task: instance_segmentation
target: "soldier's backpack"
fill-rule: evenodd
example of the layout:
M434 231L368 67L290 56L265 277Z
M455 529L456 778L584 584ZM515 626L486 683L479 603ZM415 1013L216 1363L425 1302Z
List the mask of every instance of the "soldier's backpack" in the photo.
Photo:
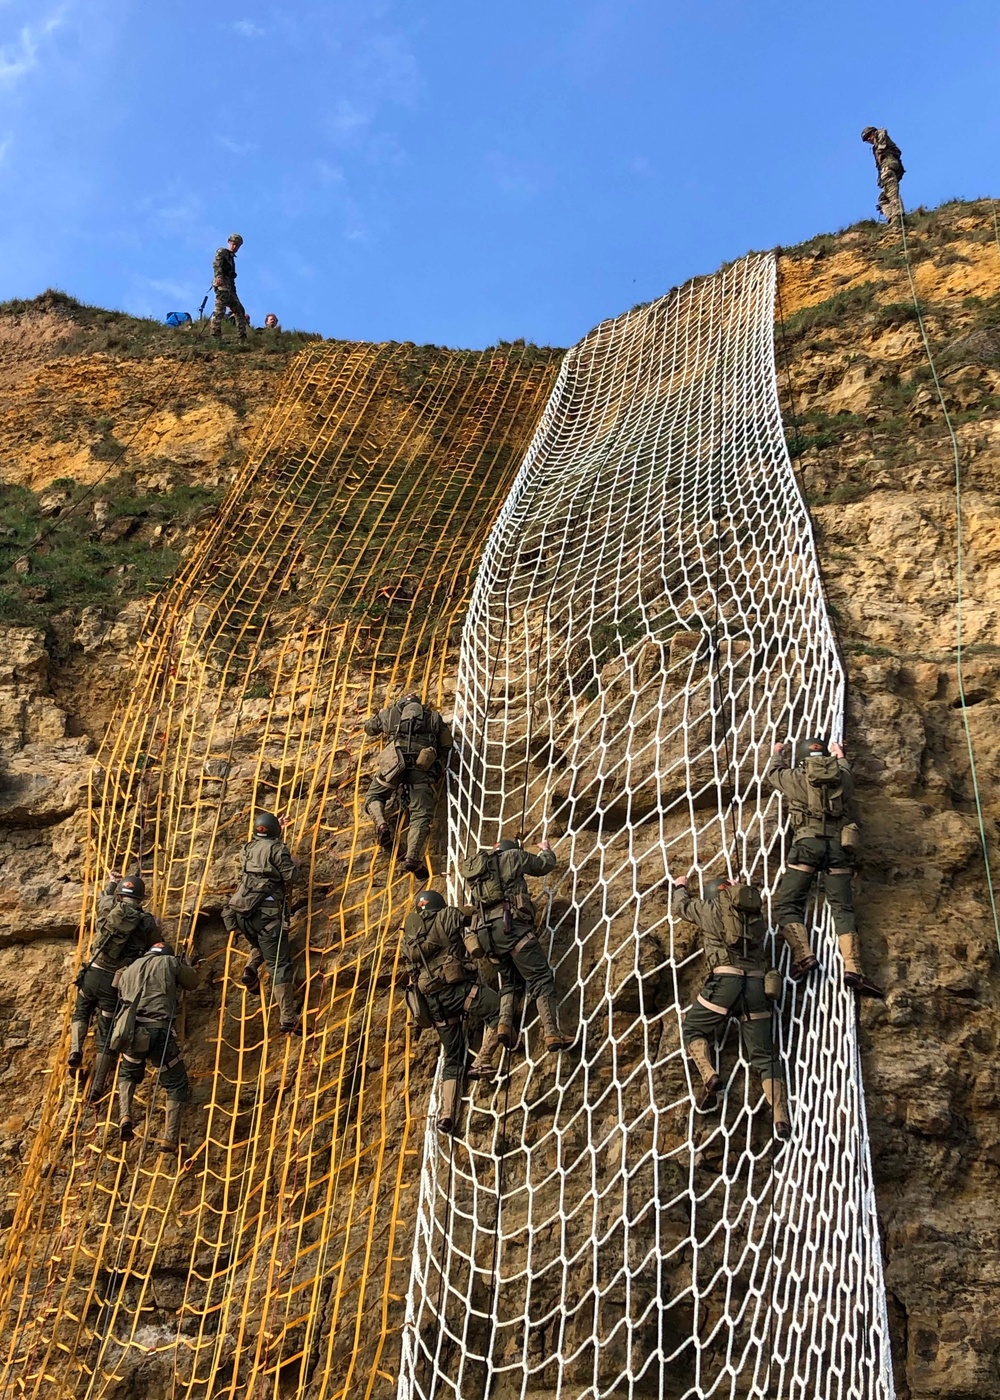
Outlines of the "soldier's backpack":
M436 933L435 920L426 920L416 911L406 918L401 939L401 953L409 965L419 991L424 994L430 994L444 987L469 980L470 975L466 970L462 957Z
M721 889L719 896L719 907L723 922L724 936L727 946L743 957L750 957L762 951L767 929L760 891L752 886L741 884Z
M509 897L503 881L499 852L480 850L462 864L460 872L471 888L475 903L482 908L495 906L504 902Z
M144 916L143 910L131 902L116 901L109 911L101 917L99 929L101 936L92 956L91 963L100 955L110 963L119 964L125 955L128 944L140 929Z
M837 758L833 755L809 754L803 765L807 782L806 792L809 813L825 830L827 822L840 823L845 813L843 774Z

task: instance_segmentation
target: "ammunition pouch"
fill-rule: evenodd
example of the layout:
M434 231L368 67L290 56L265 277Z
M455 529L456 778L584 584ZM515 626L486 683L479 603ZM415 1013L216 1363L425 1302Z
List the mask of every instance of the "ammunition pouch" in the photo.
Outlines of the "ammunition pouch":
M768 1000L775 1002L781 999L784 986L784 979L780 970L772 967L765 972L763 986L765 995Z
M420 1029L431 1029L434 1025L434 1020L428 1004L426 998L417 986L411 984L404 992L404 998L411 1018L412 1024Z
M391 789L395 789L404 779L406 772L406 757L401 747L398 743L393 742L386 745L380 753L375 765L375 775L379 782Z

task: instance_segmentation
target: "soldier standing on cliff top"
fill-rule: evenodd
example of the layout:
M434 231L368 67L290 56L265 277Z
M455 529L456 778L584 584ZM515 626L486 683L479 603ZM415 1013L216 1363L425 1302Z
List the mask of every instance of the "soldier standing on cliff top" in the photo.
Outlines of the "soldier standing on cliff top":
M235 282L237 277L235 255L244 242L240 234L232 234L229 239L227 246L216 251L213 266L213 287L215 291L215 304L210 323L210 336L221 339L223 315L228 307L236 322L240 342L247 342L247 319L245 311L236 293Z
M877 205L879 211L887 221L892 222L903 216L903 208L899 192L899 182L905 172L901 159L901 151L889 137L886 129L867 126L861 134L861 139L872 146L877 170L880 193Z

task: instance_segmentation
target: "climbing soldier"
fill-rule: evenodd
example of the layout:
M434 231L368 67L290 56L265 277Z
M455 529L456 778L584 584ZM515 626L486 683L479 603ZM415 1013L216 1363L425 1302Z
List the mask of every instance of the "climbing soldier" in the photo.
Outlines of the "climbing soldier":
M141 907L146 894L144 883L140 876L122 877L119 871L112 871L98 900L95 936L89 961L82 968L76 980L78 991L71 1023L71 1047L68 1060L69 1069L78 1070L83 1064L83 1045L90 1022L96 1009L95 1037L99 1054L91 1094L92 1098L99 1097L114 1058L106 1048L119 1001L114 978L121 970L145 953L159 935L157 921Z
M437 711L423 703L419 695L411 693L364 721L364 732L372 737L382 737L384 741L365 800L364 809L373 818L377 843L385 850L392 850L393 837L386 817L386 806L393 794L405 789L408 794L409 821L403 868L419 879L427 879L429 872L423 857L435 810L436 784L443 773L453 741L450 727Z
M244 242L240 234L232 234L226 247L217 249L213 265L213 287L215 291L215 304L210 323L210 335L214 338L221 338L223 317L228 309L235 320L240 342L247 342L247 318L244 308L237 295L235 286L237 274L235 256Z
M776 921L792 953L792 980L799 981L818 967L804 922L807 900L815 878L820 874L844 963L844 983L860 996L883 998L885 992L861 973L859 947L851 888L851 858L860 841L851 772L840 744L819 737L806 740L805 760L792 768L786 744L776 744L765 776L788 803L793 839L774 907Z
M722 1081L711 1054L711 1045L731 1016L738 1016L744 1051L761 1078L764 1095L772 1111L774 1136L785 1141L791 1134L783 1064L775 1053L772 1034L772 1012L768 991L780 996L780 974L770 970L765 947L766 929L759 891L739 881L720 876L710 884L708 900L696 899L688 894L686 876L675 881L671 894L672 914L696 925L703 933L703 947L710 978L684 1016L682 1035L687 1052L699 1073L704 1087L696 1105L703 1113L715 1108Z
M284 823L270 812L258 811L254 819L254 835L240 853L240 882L222 913L223 924L229 933L242 933L252 950L240 978L250 994L260 993L259 970L266 963L273 995L279 1011L281 1033L300 1033L289 938L289 890L295 874L296 865L282 837Z
M195 969L175 955L169 944L160 940L140 959L130 965L120 976L119 990L124 1004L115 1027L116 1038L122 1021L122 1056L118 1080L119 1102L119 1136L124 1143L134 1138L133 1101L136 1088L143 1078L147 1059L158 1069L160 1083L167 1095L164 1132L159 1144L160 1153L176 1152L179 1148L182 1107L191 1097L188 1075L173 1030L179 1007L181 990L194 990L200 979Z
M893 222L902 217L903 209L899 191L899 182L905 173L900 150L889 137L886 129L869 126L862 131L861 139L872 146L880 189L880 194L877 204L878 210L888 222Z
M475 912L449 906L438 892L424 889L415 897L414 908L405 921L401 949L409 971L411 995L415 992L417 1007L424 1024L431 1022L443 1046L441 1105L437 1126L445 1134L454 1131L467 1050L467 1027L481 1024L484 1028L481 1048L467 1074L470 1079L492 1080L495 1072L494 1058L499 1047L497 1031L500 1005L496 992L482 981L470 965L464 933L471 923ZM477 943L473 955L482 956Z
M482 848L462 864L460 873L469 886L478 912L474 932L483 956L499 969L500 993L499 1043L509 1050L516 1042L515 1017L517 991L523 978L525 997L536 1002L547 1051L557 1052L570 1048L574 1040L560 1031L553 972L535 932L535 913L525 876L542 877L555 868L556 858L549 841L541 841L538 856L523 850L518 840L502 839L490 850Z

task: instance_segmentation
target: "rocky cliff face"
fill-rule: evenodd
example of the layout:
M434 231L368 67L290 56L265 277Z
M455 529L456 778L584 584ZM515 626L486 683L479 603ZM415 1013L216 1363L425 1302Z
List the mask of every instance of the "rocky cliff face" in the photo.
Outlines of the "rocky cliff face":
M867 224L789 251L781 258L781 319L777 341L786 426L815 522L828 593L849 671L847 745L859 779L867 842L856 896L868 973L890 988L887 1003L861 1009L867 1098L883 1229L898 1391L903 1400L988 1400L1000 1393L1000 1332L993 1305L1000 1246L993 1220L1000 1169L1000 1090L996 1079L998 961L969 765L969 735L976 756L986 832L996 873L1000 791L1000 258L988 204L971 204L911 215L908 238L918 299L957 441L963 491L965 704L955 668L958 524L953 450L926 357L896 232ZM200 345L169 355L159 340L123 351L94 341L120 331L86 324L55 302L0 316L4 502L13 513L3 563L29 553L29 570L6 579L14 622L0 636L0 860L4 873L0 935L0 1079L5 1093L0 1146L7 1223L47 1074L63 1072L51 1059L79 926L87 774L141 626L151 577L136 561L161 549L172 568L263 417L288 355L201 358ZM85 546L104 583L95 594L79 589L57 566ZM47 552L29 544L63 516ZM153 501L177 493L176 510L157 518ZM418 1073L429 1071L433 1057L422 1041ZM127 440L127 452L97 481Z

